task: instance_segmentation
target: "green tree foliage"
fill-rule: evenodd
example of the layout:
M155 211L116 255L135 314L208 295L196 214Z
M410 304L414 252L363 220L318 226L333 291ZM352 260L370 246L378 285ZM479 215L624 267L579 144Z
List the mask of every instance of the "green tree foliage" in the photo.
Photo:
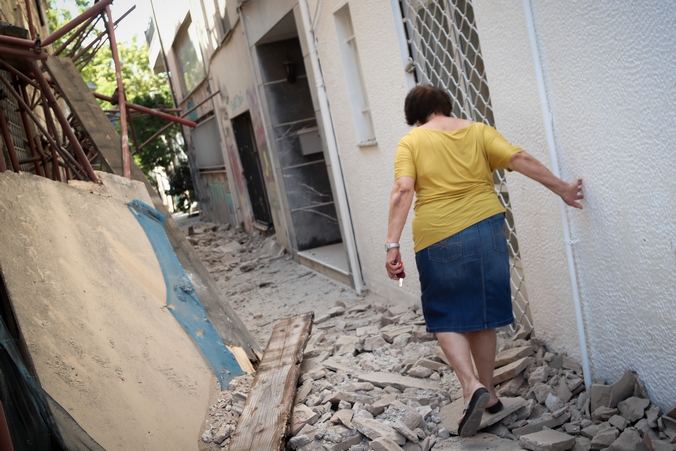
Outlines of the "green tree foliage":
M166 125L168 121L149 115L140 115L134 112L130 119L133 123L133 131L130 123L129 132L130 151L134 154L135 161L147 176L156 168L163 168L169 177L171 189L166 193L180 198L178 204L189 207L194 195L187 162L184 162L179 126L175 125L169 128L140 149L136 149ZM150 67L145 42L139 43L135 35L131 43L118 41L117 45L121 66L122 80L127 101L151 108L171 108L173 104L166 73L154 74ZM117 88L115 67L110 46L105 40L102 44L93 46L78 62L83 79L99 93L112 97ZM78 14L91 6L89 0L49 0L49 8L47 14L50 30L55 30L73 18L72 10L76 10ZM74 56L79 50L90 42L89 38L85 43L76 48L77 39L63 51L62 55ZM99 21L95 31L89 33L93 38L104 29L103 21ZM100 101L102 108L109 110L118 108L105 101ZM69 37L69 33L54 44L55 49L60 47ZM149 177L152 183L156 182L153 177ZM116 125L119 132L119 119Z

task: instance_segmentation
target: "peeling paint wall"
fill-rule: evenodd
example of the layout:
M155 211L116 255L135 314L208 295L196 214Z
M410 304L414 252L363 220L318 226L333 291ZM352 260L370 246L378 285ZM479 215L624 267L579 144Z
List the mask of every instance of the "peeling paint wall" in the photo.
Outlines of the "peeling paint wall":
M676 388L673 384L676 365L671 346L676 340L676 209L676 170L671 162L675 140L676 74L672 51L676 45L676 5L666 2L550 2L535 0L533 10L548 89L559 161L565 179L581 177L585 180L585 211L570 211L572 235L580 241L574 247L593 375L615 382L627 367L637 371L653 399L664 409L676 403ZM520 145L549 165L544 128L523 4L516 0L475 2L476 17L498 127L513 143ZM553 196L517 174L509 179L536 330L558 349L579 357L579 352L559 215Z

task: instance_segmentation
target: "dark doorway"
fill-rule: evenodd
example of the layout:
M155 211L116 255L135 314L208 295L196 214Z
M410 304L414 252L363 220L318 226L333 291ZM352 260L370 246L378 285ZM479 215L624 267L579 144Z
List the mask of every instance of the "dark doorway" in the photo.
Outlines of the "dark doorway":
M262 170L259 153L254 139L252 121L248 112L235 117L231 121L240 158L255 221L266 225L272 227L272 220L264 180L262 174Z

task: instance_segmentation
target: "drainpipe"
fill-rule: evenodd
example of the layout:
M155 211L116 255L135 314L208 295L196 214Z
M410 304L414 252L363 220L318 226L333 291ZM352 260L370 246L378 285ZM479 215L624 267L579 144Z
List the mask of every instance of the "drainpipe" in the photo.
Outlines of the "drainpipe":
M299 0L299 5L308 46L317 89L319 103L326 139L333 177L336 188L336 193L343 230L354 284L357 294L361 295L363 283L360 265L358 259L353 227L350 212L335 135L333 127L326 89L324 82L319 60L314 32L311 21L309 8L307 0Z
M553 127L553 119L549 104L543 71L542 62L537 43L537 36L535 22L533 17L531 0L523 0L534 65L545 126L547 141L552 167L552 172L560 179L560 171L558 163ZM584 325L577 277L572 245L579 241L571 239L567 208L563 200L559 198L559 206L570 281L572 290L583 369L585 386L589 389L591 382L591 375L589 359L587 351L586 335Z

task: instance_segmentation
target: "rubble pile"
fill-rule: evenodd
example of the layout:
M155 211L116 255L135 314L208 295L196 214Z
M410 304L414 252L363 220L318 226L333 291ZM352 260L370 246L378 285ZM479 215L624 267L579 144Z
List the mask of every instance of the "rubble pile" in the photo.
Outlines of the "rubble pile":
M418 307L391 306L355 299L337 299L332 305L316 305L312 334L305 349L292 417L287 432L287 449L306 451L342 450L427 451L431 449L455 449L465 443L457 436L457 420L462 411L460 384L433 336L425 331L424 320ZM676 451L676 407L665 413L651 403L637 374L628 370L620 380L610 385L599 379L586 391L581 365L566 355L552 352L543 341L520 328L515 332L505 329L498 331L498 351L494 381L505 408L495 415L485 413L482 422L481 440L508 442L514 439L514 446L536 451L553 450ZM235 231L206 226L190 237L207 262L210 271L223 278L248 272L246 262L252 262L252 271L264 268L283 255L283 251L263 251L270 241L259 237L248 237ZM201 451L226 449L245 403L252 375L233 380L229 390L220 393L208 413L206 427L200 443ZM271 322L285 316L303 312L281 311Z
M451 409L452 405L463 404L458 382L432 335L425 332L420 310L360 304L349 307L339 304L329 311L316 317L313 333L306 348L296 396L294 412L289 426L287 448L304 451L325 450L387 450L426 451L456 433L458 412ZM676 408L663 415L658 407L651 404L643 387L635 373L629 371L614 385L606 385L598 381L586 392L580 365L568 356L549 352L543 342L536 338L529 339L520 329L515 335L504 329L499 332L499 350L494 380L500 381L496 388L505 405L503 411L494 415L485 431L500 437L516 440L522 448L534 450L550 449L583 451L604 449L617 450L676 450ZM212 419L225 414L224 424L215 426L211 430L235 430L227 421L235 421L244 403L241 395L223 394L224 403L211 409ZM223 433L213 441L227 447Z

